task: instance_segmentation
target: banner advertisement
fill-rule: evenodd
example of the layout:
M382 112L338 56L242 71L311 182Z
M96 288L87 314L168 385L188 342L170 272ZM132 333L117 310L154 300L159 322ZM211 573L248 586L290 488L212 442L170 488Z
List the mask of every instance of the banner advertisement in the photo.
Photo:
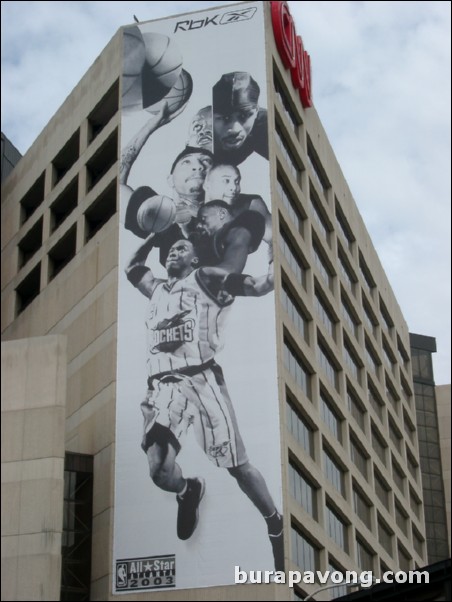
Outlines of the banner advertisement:
M131 26L124 29L120 155L120 219L113 593L125 593L234 584L234 566L246 570L284 570L280 444L276 357L275 304L273 285L273 263L263 2L226 7Z

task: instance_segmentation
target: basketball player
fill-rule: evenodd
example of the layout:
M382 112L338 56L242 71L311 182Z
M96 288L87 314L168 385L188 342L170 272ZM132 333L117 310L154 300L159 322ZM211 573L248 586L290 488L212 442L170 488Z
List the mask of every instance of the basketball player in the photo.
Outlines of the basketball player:
M211 291L212 282L207 271L199 267L199 259L191 242L184 239L176 242L169 251L166 263L168 280L156 279L145 263L154 243L152 233L136 251L126 268L127 279L150 300L146 323L148 335L148 365L150 370L146 397L141 405L144 418L144 430L142 447L147 455L151 479L162 490L175 493L178 505L177 536L184 541L191 537L198 523L199 506L205 491L205 480L199 477L185 478L176 459L189 426L193 425L196 439L210 460L218 467L226 468L242 490L255 505L266 521L274 557L276 570L284 570L283 533L282 517L277 511L262 474L249 462L220 367L215 361L215 354L223 347L222 335L233 298L220 301Z
M254 152L268 159L268 139L267 110L259 107L258 102L260 89L256 81L247 72L233 72L223 75L213 88L213 114L214 148L215 162L236 165L241 163Z
M272 247L272 221L271 214L261 196L241 193L241 175L238 167L232 165L218 164L212 167L206 175L203 187L205 191L204 203L215 200L223 200L229 205L232 217L235 217L244 211L249 210L259 212L265 219L265 231L263 239L269 246L269 260L271 261L273 256Z
M189 127L189 137L187 142L187 146L202 148L213 152L213 140L212 117L212 109L211 105L199 110L192 120Z

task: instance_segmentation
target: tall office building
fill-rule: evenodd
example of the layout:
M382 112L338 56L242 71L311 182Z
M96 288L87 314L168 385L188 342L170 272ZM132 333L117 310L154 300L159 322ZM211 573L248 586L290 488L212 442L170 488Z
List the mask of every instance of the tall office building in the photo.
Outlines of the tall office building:
M2 384L4 550L1 597L20 600L41 591L41 598L62 599L111 599L117 594L172 600L184 597L214 599L289 599L287 585L273 584L234 585L234 568L290 570L372 570L377 577L386 570L407 570L426 564L427 554L408 328L314 107L310 87L310 61L284 2L247 2L152 22L139 23L119 30L8 178L2 190L2 360L7 367ZM298 584L296 598L316 591L318 584ZM143 401L147 429L143 436L139 404ZM345 594L344 585L323 595ZM186 441L178 437L187 426Z

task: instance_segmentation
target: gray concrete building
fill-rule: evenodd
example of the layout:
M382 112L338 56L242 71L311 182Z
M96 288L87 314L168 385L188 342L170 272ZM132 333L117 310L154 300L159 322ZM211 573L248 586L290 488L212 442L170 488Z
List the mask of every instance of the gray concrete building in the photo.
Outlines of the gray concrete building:
M110 600L112 596L112 528L114 513L114 473L119 212L118 207L122 33L120 29L2 185L2 444L2 599L60 600L69 600ZM285 532L285 566L286 570L372 570L377 578L386 570L410 570L428 563L420 458L408 328L363 221L314 107L304 109L280 57L273 35L269 3L264 3L268 82L272 84L267 100L270 144L279 398L283 461L282 471ZM129 599L285 600L293 595L286 586L268 584L128 595ZM319 595L318 600L345 594L344 586ZM313 584L294 590L300 599L317 589Z

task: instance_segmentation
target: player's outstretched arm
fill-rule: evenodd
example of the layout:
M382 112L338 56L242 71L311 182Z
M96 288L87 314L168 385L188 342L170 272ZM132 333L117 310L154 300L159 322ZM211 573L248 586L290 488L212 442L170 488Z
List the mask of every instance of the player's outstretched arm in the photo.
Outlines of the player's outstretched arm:
M150 298L155 288L159 281L154 276L150 268L145 265L149 253L153 247L153 240L155 236L155 233L151 233L137 249L130 259L125 268L126 275L131 284L137 288L146 296Z
M160 127L170 122L172 118L177 116L169 111L167 102L165 102L159 111L149 119L136 135L122 151L120 161L120 175L119 179L121 184L126 185L130 172L132 166L149 137Z

